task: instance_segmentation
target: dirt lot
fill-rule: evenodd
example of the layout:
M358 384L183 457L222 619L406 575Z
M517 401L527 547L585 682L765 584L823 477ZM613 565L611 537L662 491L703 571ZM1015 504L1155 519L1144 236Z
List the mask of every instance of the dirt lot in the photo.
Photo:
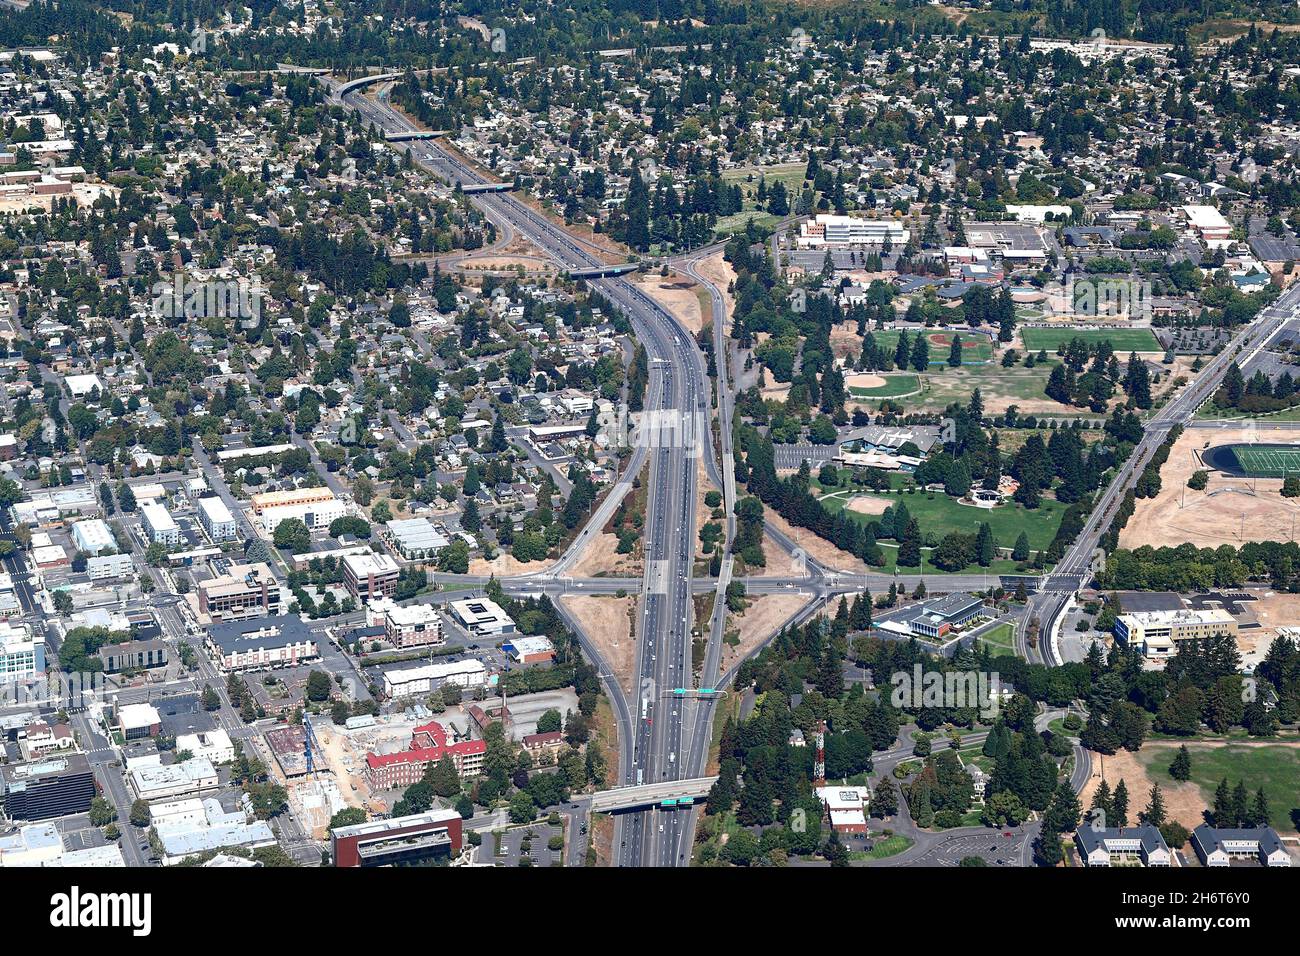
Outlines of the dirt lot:
M696 283L687 278L665 278L655 274L642 274L636 283L643 291L677 318L685 327L693 332L699 332L706 323L702 312L700 300L696 293Z
M611 533L603 533L593 538L572 568L571 574L575 577L616 576L639 577L643 572L642 562L637 554L617 554L618 537Z
M832 569L860 573L876 572L880 569L868 565L860 559L838 548L807 530L794 528L781 516L772 509L767 509L764 516L771 521L776 528L786 535L812 559ZM786 564L781 560L780 551L773 546L777 553L766 552L770 559L775 556L777 565Z
M1135 823L1137 814L1147 806L1153 782L1147 774L1144 766L1134 753L1122 749L1112 756L1092 755L1092 774L1080 798L1080 802L1085 809L1090 806L1093 794L1101 781L1103 769L1105 778L1113 791L1121 779L1125 781L1129 794L1129 820ZM1161 791L1169 819L1178 821L1190 831L1203 822L1204 801L1196 784L1189 781L1172 787L1162 784ZM1178 743L1171 743L1166 746L1171 761L1176 752ZM1155 742L1147 742L1144 747L1163 746Z
M560 603L581 622L586 633L597 647L625 692L631 695L635 668L635 641L631 636L631 613L635 614L637 599L633 597L575 595L567 594L560 597Z
M500 576L532 572L542 570L552 562L548 559L531 562L521 562L517 560L510 554L503 552L490 561L480 557L472 560L469 566L469 573L474 575L493 574Z
M1257 600L1243 605L1252 612L1260 625L1258 629L1243 630L1239 633L1238 644L1243 656L1251 655L1250 660L1264 656L1280 627L1296 627L1300 622L1300 595L1268 592L1253 592L1259 595Z
M845 507L852 512L869 515L881 515L891 506L891 502L883 497L867 495L861 495L850 498Z
M773 540L765 533L762 545L763 552L766 563L762 568L746 567L746 576L756 577L773 576L779 577L807 576L807 567L802 567Z
M864 389L877 388L886 384L886 379L880 375L869 373L857 373L846 376L845 381L846 388L859 388Z
M747 598L748 605L741 615L730 615L725 628L727 634L738 631L739 643L733 646L730 642L724 644L722 653L721 668L724 673L742 659L750 654L767 638L776 632L783 623L811 599L807 594L770 594Z
M1290 443L1295 432L1258 425L1250 435L1244 428L1187 429L1177 441L1161 471L1162 490L1155 499L1138 499L1136 510L1120 537L1121 546L1127 548L1193 543L1199 547L1216 547L1223 544L1238 546L1244 541L1290 540L1293 521L1300 529L1300 500L1280 497L1281 479L1235 478L1210 470L1207 488L1199 491L1186 488L1186 483L1195 470L1203 468L1199 455L1205 448L1251 440L1258 443Z

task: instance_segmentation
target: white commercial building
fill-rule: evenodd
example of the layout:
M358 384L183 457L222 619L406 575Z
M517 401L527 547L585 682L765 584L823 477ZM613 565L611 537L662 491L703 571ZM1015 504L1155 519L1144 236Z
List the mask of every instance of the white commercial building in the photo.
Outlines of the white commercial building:
M135 569L132 555L128 553L118 553L120 554L102 555L88 558L86 568L86 574L91 581L96 581L133 576Z
M439 689L447 683L464 688L481 686L487 682L486 668L480 660L472 659L391 671L384 673L384 686L386 695L395 698L427 694Z
M1224 241L1230 239L1232 228L1231 224L1214 206L1200 205L1189 205L1180 207L1189 224L1205 242Z
M164 505L155 502L142 505L140 509L143 526L150 541L171 547L180 544L181 537L180 529Z
M71 535L74 544L79 552L88 556L96 556L108 551L118 551L117 541L107 522L101 519L89 519L72 524Z
M887 241L893 248L901 248L909 240L909 231L893 219L869 219L853 216L819 214L812 220L802 223L801 232L796 241L798 248L819 248L829 246L883 246Z
M159 762L141 764L137 763L128 771L128 778L136 795L147 801L164 800L217 789L219 782L218 774L212 763L204 758L195 758L177 764L163 765Z
M200 522L213 543L236 539L237 535L237 526L233 514L220 497L204 497L196 500Z
M260 523L267 533L273 533L280 523L286 520L297 519L303 521L309 529L327 528L332 521L346 515L346 508L343 502L330 497L330 499L294 504L287 504L268 506L262 509L259 516Z
M215 764L233 761L235 756L233 743L227 731L219 727L209 731L178 735L176 739L175 749L177 753L188 752L195 758L201 757Z
M515 623L501 607L489 598L475 598L452 602L450 607L458 622L473 634L488 635L510 633L515 631Z

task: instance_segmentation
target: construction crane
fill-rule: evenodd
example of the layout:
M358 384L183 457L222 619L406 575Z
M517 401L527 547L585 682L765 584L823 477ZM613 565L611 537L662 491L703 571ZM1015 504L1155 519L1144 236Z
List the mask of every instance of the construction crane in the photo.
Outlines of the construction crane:
M319 743L310 724L308 714L304 712L302 720L304 735L304 752L307 772L309 775L315 772L315 761L313 749L318 753L323 749Z

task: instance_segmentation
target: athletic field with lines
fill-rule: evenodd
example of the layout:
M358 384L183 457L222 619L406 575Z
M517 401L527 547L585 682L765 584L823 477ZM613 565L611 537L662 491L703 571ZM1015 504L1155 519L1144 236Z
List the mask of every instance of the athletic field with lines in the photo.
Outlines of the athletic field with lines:
M1284 478L1288 476L1300 476L1300 446L1276 445L1232 445L1231 450L1243 472L1250 477Z

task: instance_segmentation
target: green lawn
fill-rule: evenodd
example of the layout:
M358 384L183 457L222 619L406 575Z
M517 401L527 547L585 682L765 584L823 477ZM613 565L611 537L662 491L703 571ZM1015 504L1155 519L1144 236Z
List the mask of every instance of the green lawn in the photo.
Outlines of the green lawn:
M912 374L892 374L886 376L886 380L883 385L865 388L853 387L848 390L856 398L892 398L911 394L920 390L921 386L919 376Z
M893 856L903 852L913 845L913 841L908 837L898 834L874 841L872 850L865 852L854 851L850 855L850 859L882 859Z
M1300 747L1282 744L1238 745L1228 742L1200 744L1189 742L1188 747L1191 757L1191 781L1197 785L1208 807L1212 807L1215 791L1220 781L1226 777L1231 788L1241 779L1252 798L1258 788L1263 787L1269 803L1271 824L1279 830L1296 831L1296 826L1291 817L1291 811L1297 804L1296 783L1300 778ZM1177 752L1177 747L1147 745L1136 754L1144 765L1149 776L1163 787L1179 785L1169 774L1168 768Z
M1078 338L1090 343L1109 341L1116 353L1141 352L1158 352L1163 351L1151 330L1145 328L1119 329L1062 327L1058 328L1022 328L1020 332L1025 348L1033 351L1044 350L1051 352L1073 339Z
M1015 636L1014 627L1007 623L1002 623L978 636L978 643L989 645L993 652L1011 655L1015 655Z
M992 509L984 509L962 504L942 493L918 492L914 494L897 494L878 496L895 505L901 501L913 517L918 520L923 534L934 534L941 537L951 532L975 533L981 523L988 523L1000 547L1011 548L1022 530L1027 534L1032 549L1045 549L1054 538L1067 506L1053 500L1043 500L1037 509L1030 510L1012 502ZM824 502L828 508L834 510L844 507L844 498L829 498ZM854 517L867 521L874 517L850 511Z

